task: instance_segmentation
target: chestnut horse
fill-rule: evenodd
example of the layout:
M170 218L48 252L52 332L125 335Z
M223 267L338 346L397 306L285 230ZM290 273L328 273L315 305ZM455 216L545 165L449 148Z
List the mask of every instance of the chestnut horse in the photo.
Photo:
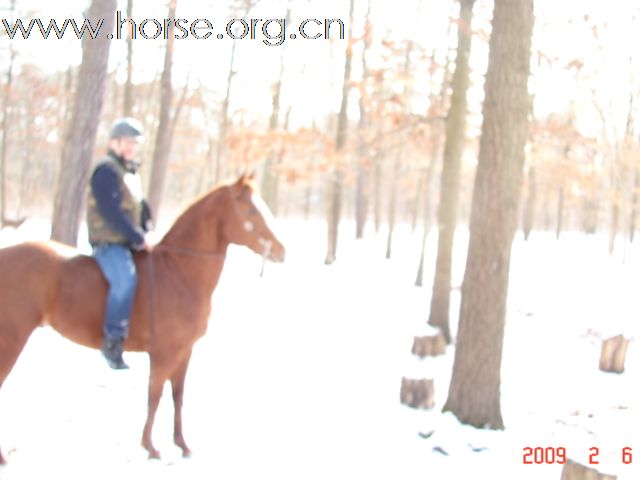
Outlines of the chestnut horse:
M152 442L152 429L164 382L171 380L174 405L174 440L186 457L191 453L182 434L181 413L185 378L194 342L205 334L210 314L211 297L220 277L228 245L232 243L243 245L275 262L284 261L284 247L268 226L269 211L255 192L251 179L244 175L235 182L212 190L195 201L182 213L157 245L148 252L135 253L134 258L138 272L138 281L130 324L129 336L124 345L126 351L149 352L150 372L148 399L148 413L142 436L142 445L148 452L150 458L160 458ZM65 337L79 344L97 349L101 346L107 285L94 258L79 253L74 248L52 241L25 243L0 249L0 387L5 380L34 329L42 325L49 325ZM5 462L0 451L0 464Z

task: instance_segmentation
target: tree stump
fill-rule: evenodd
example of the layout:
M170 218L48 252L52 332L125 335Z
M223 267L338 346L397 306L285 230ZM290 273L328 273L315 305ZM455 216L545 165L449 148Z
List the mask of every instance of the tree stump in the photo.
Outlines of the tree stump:
M617 476L604 474L592 468L590 468L568 459L563 468L560 480L617 480Z
M602 345L599 368L602 372L623 373L626 354L629 342L622 334L609 338L603 341Z
M438 330L436 334L421 336L416 336L415 335L411 353L422 358L428 356L436 356L445 354L446 348L446 342L442 333Z
M402 378L401 395L401 403L413 408L420 409L431 409L434 405L434 385L432 379L408 379L404 377Z

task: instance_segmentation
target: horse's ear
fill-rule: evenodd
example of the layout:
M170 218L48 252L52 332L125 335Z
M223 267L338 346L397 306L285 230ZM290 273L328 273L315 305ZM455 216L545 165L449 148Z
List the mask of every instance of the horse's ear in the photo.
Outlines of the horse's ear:
M250 181L254 181L256 176L256 170L254 169L253 168L249 174L248 173L247 179Z
M236 182L236 186L241 187L245 184L246 184L247 179L247 175L246 173L242 173Z

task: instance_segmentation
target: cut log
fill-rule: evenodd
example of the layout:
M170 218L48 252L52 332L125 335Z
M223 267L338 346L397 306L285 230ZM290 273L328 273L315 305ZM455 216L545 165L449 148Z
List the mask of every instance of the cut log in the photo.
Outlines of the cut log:
M17 228L21 226L26 220L26 217L22 217L18 219L12 219L6 218L2 220L2 226Z
M432 379L408 379L404 377L402 378L401 395L401 403L413 408L422 409L431 409L434 405L434 385Z
M420 357L443 355L446 351L446 342L444 336L439 330L434 335L416 336L415 335L411 353Z
M594 469L568 459L563 468L562 471L560 480L617 480L617 476L604 474Z
M624 367L626 354L629 342L622 334L609 338L603 341L602 345L599 370L606 372L619 373L624 373Z

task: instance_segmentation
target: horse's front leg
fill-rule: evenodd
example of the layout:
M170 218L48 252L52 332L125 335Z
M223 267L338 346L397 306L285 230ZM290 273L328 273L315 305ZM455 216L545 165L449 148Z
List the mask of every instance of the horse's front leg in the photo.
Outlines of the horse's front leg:
M183 457L188 457L192 454L185 441L182 430L182 410L185 379L191 355L189 350L171 377L172 388L174 407L174 441L176 445L182 449Z
M151 370L149 383L148 404L148 412L146 422L143 430L142 441L142 446L148 451L150 459L160 459L160 452L154 448L152 440L152 431L156 413L162 393L163 386L166 379L165 375L160 375L160 372L154 369L154 368L152 359L150 368Z

